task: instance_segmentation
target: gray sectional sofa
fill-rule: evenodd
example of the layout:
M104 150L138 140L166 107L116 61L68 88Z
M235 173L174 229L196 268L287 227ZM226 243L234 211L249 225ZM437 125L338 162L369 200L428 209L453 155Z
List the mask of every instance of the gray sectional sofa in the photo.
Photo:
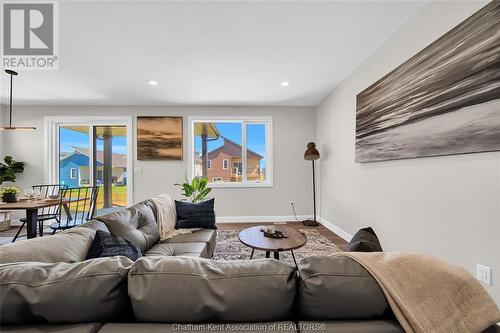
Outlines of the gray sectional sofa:
M164 243L158 243L154 206L147 200L125 210L105 216L56 235L18 242L0 247L0 328L1 332L50 333L149 333L229 331L236 332L271 332L394 333L403 331L393 315L381 289L367 271L354 261L346 257L328 258L314 257L304 260L298 268L275 259L266 259L231 261L216 261L209 259L213 255L216 234L214 230L204 230L188 235L178 236ZM134 262L123 256L83 260L97 230L108 230L130 241L142 249L144 256Z

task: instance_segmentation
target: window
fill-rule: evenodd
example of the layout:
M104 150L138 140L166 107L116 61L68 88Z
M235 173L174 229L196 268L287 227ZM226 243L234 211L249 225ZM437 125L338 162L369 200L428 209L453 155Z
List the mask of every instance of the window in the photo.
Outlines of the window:
M131 181L133 174L126 172L132 168L132 161L129 157L132 153L131 135L132 123L132 117L45 117L47 164L46 168L48 181L52 184L58 183L73 187L92 185L100 186L96 209L116 209L133 204Z
M241 176L242 175L242 171L243 167L242 168L242 163L241 161L239 162L233 162L232 169L232 173L233 175L237 175Z
M190 178L203 176L208 178L211 183L215 183L216 187L241 187L272 186L272 117L243 117L239 118L227 117L212 118L208 117L191 117L189 123L189 133L188 174Z

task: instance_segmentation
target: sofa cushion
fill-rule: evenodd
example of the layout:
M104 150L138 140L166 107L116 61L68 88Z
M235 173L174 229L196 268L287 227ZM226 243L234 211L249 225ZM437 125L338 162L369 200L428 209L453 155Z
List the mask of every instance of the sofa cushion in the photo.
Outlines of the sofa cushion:
M99 328L101 327L101 323L87 323L85 324L63 325L39 325L33 326L29 325L17 326L2 326L2 333L94 333L98 332Z
M105 223L110 232L129 241L133 244L138 247L144 252L159 241L160 237L154 213L149 202L145 201L125 209L97 217L97 219Z
M207 244L208 257L211 258L213 255L216 243L217 231L212 229L204 229L191 233L187 234L183 234L175 236L174 237L164 241L161 243L193 243L202 242Z
M109 232L109 230L106 225L106 224L101 221L94 219L77 226L80 227L89 228L96 231L99 230Z
M298 318L302 320L334 320L357 319L377 319L392 314L388 303L381 289L375 280L364 268L351 258L343 257L310 257L303 260L299 266L299 284L297 302Z
M312 322L302 321L298 323L299 332L308 333L318 332L333 333L404 333L404 331L396 321L386 320L345 320L343 321L328 321L322 322L314 321Z
M173 333L184 332L188 333L211 332L230 332L253 333L286 333L297 332L295 323L291 322L267 322L263 323L240 323L228 324L224 323L204 324L179 324L149 323L117 324L118 323L105 324L99 331L99 333Z
M128 241L118 236L113 235L108 232L97 230L96 234L87 254L86 259L100 258L103 257L124 256L134 261L143 255L142 254L141 250Z
M147 251L145 252L145 256L184 256L195 257L208 258L207 249L207 243L173 243L171 244L161 243L153 246Z
M129 268L133 262L127 257L116 257L93 259L77 263L58 263L54 264L29 262L5 264L0 266L0 322L4 325L39 323L62 324L118 320L124 316L130 316L130 305L127 293L126 278Z
M134 263L128 275L129 293L136 318L140 321L151 322L182 323L217 322L253 322L286 320L290 318L296 290L295 269L292 265L272 259L264 259L248 261L215 261L206 259L169 257L143 257Z
M13 243L0 246L0 263L6 263L32 261L53 263L58 262L78 262L84 260L96 232L89 228L76 227L56 234L52 236L39 237L33 239L17 241Z
M192 228L215 229L217 228L215 224L216 222L215 218L214 203L215 199L211 199L198 203L193 203L181 201L175 201L176 210L177 218L176 228L179 229L185 228L187 229Z

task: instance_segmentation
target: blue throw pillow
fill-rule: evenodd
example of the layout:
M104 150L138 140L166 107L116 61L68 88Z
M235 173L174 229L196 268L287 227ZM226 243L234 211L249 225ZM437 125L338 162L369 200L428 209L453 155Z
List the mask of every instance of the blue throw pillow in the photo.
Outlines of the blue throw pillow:
M134 261L141 257L142 253L140 249L135 246L130 242L122 238L104 231L98 230L97 229L95 237L91 245L87 254L86 259L98 258L102 257L125 256Z
M179 201L175 201L177 217L176 229L189 228L217 229L215 222L215 218L214 203L215 199L211 199L209 200L195 204L187 202Z

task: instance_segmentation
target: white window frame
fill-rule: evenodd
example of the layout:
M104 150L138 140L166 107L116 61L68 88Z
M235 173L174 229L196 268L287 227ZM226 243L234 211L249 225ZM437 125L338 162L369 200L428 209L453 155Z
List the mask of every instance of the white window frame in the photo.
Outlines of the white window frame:
M231 188L254 187L273 187L273 117L265 116L260 117L256 116L217 116L219 117L212 116L208 117L202 116L192 116L188 118L189 129L188 127L188 157L187 174L192 179L195 171L194 162L194 139L193 135L195 122L217 122L242 123L242 142L243 152L246 150L247 144L246 124L266 124L266 138L265 142L266 146L265 158L266 162L265 175L265 181L256 180L252 181L247 180L247 153L242 154L243 170L243 182L221 182L223 183L209 182L210 186L216 188ZM229 162L227 167L230 167Z
M94 126L112 126L110 125L126 126L127 132L126 144L127 144L127 205L130 206L134 204L133 195L133 172L128 172L133 169L133 162L134 158L133 151L133 139L134 135L133 128L133 118L129 116L115 117L97 117L75 116L70 116L66 117L44 117L44 142L45 140L44 150L45 154L44 167L45 182L49 184L54 184L59 183L59 128L62 126L88 126L90 134ZM94 179L93 168L89 167L89 180ZM93 140L92 135L89 135L89 147L93 147ZM89 160L89 166L93 164L93 157L90 153Z
M207 161L207 170L211 170L212 161L213 160L209 159Z
M76 179L77 177L77 168L70 168L70 179ZM74 171L74 176L73 174Z
M222 162L222 169L225 170L229 170L229 160L227 159L223 159Z

